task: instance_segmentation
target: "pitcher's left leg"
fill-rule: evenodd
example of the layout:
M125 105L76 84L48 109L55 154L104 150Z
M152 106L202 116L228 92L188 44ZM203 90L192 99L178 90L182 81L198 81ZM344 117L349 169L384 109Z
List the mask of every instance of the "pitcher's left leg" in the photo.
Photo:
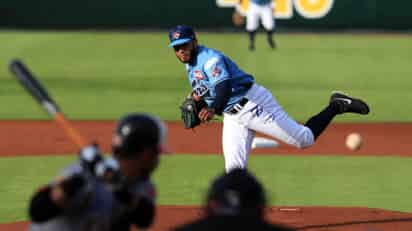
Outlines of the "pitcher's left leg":
M250 129L265 134L289 144L301 148L311 146L314 142L314 137L312 131L307 127L298 123L294 120L286 113L267 89L255 83L246 95L249 100L244 109L245 117L249 118L247 126Z
M299 148L303 148L308 147L314 144L314 137L312 131L307 127L298 123L287 115L285 112L281 117L275 118L268 115L255 116L253 120L250 121L249 128L258 132L265 134L282 141L288 144L295 146Z
M305 126L309 127L312 131L316 140L319 136L326 128L330 123L335 116L339 114L348 113L354 113L363 115L367 115L369 112L369 108L368 104L361 99L355 98L345 94L341 92L332 92L332 94L328 105L320 112L309 119L305 124Z
M300 148L304 148L312 145L319 136L330 123L336 115L346 113L353 113L365 115L369 113L369 107L363 100L351 97L343 93L333 93L330 99L328 106L324 108L321 112L310 118L305 125L301 125L291 118L288 115L279 105L273 97L271 93L261 86L255 91L260 94L251 94L251 99L255 102L249 104L249 110L253 118L248 125L249 128L268 135Z

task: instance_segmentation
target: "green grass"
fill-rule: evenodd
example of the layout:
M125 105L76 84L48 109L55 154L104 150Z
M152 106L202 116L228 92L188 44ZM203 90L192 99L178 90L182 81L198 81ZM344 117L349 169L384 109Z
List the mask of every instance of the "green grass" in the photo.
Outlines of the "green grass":
M10 222L20 220L26 220L28 200L30 196L42 184L48 183L63 167L74 160L74 157L69 157L31 157L1 158L0 165L1 172L0 177L0 181L3 185L0 189L0 195L2 199L2 205L0 211L0 223Z
M334 156L324 157L280 156L253 156L250 160L250 168L263 183L268 192L269 204L274 205L310 205L355 206L381 208L412 212L412 203L410 199L410 193L412 189L410 165L412 165L412 158L372 157L350 157ZM158 204L201 205L211 179L223 171L223 157L217 156L170 155L172 156L163 156L160 167L153 176L158 188L159 197ZM63 157L39 157L1 158L0 165L2 172L0 179L3 186L0 190L0 198L2 198L2 206L0 210L0 223L26 219L26 208L29 197L39 185L47 182L64 166L74 160L73 155Z
M50 32L22 32L0 31L0 105L0 119L45 119L49 118L9 73L7 66L11 58L18 57L27 63L70 118L75 119L117 119L127 111L144 111L154 113L166 120L176 120L180 118L178 106L189 90L183 65L178 62L169 48L166 33ZM256 53L247 52L247 35L230 33L218 34L201 32L198 36L200 41L225 53L236 61L242 69L254 75L257 81L271 90L279 102L293 118L303 122L326 105L331 90L338 89L366 99L370 104L372 113L368 116L344 115L335 121L412 121L408 104L412 99L412 71L410 64L412 57L412 46L410 36L384 36L337 34L281 34L276 37L280 49L274 51L268 50L263 33L258 35ZM375 207L412 212L412 203L409 197L412 190L411 173L412 158L370 157L332 157L255 156L250 159L250 168L262 181L267 189L271 205L318 205ZM0 223L27 219L26 208L29 197L38 186L49 181L61 168L74 159L74 156L54 157L1 158L0 165L1 198ZM210 180L223 170L223 158L219 156L166 155L154 177L159 188L159 204L201 204Z
M179 120L178 105L189 89L183 65L178 62L169 47L166 33L146 33L48 32L21 32L1 31L0 39L0 103L8 106L0 108L0 119L44 119L49 118L22 89L8 72L7 65L12 57L20 57L31 67L70 118L79 119L116 119L126 112L135 111L145 111L157 114L167 120ZM338 89L366 99L370 103L372 110L370 115L365 117L353 116L340 117L337 121L411 121L410 110L404 103L412 101L412 83L410 63L412 59L412 44L409 36L384 36L332 34L281 34L276 36L279 46L277 51L268 50L263 33L259 34L257 40L257 50L254 54L247 51L247 38L245 34L217 34L200 32L198 36L201 43L221 50L232 58L246 71L253 74L258 82L270 89L284 108L295 119L303 121L324 107L332 90Z

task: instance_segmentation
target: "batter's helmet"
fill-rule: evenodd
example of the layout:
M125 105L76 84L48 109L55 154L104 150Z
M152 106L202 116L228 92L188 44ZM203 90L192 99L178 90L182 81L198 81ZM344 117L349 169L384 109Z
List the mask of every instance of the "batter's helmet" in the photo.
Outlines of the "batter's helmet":
M240 215L242 214L255 215L259 216L263 214L263 209L265 205L266 201L264 189L257 179L245 169L233 169L228 173L216 178L211 187L207 196L207 209L209 213L217 215Z
M112 144L112 148L113 154L119 156L124 157L128 157L136 155L144 149L147 148L154 148L161 147L165 140L166 134L166 128L163 122L158 118L151 115L145 114L132 113L125 116L118 121L115 131Z

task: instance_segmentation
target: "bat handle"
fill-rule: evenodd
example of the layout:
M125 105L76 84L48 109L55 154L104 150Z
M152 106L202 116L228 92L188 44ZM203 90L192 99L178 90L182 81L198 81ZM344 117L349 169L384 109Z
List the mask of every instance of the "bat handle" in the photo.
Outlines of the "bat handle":
M78 131L74 129L74 128L65 117L61 112L56 112L54 116L55 120L64 130L66 134L77 146L80 149L84 147L88 144L85 140L78 132Z

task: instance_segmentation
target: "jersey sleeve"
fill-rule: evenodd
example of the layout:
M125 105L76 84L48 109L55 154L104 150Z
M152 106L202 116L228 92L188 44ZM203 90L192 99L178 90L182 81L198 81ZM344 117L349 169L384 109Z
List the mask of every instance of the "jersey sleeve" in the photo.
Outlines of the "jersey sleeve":
M210 82L213 86L215 86L219 83L230 78L230 73L226 64L225 61L224 57L220 55L216 55L208 59L205 63L203 69L204 67L204 72L207 76Z

